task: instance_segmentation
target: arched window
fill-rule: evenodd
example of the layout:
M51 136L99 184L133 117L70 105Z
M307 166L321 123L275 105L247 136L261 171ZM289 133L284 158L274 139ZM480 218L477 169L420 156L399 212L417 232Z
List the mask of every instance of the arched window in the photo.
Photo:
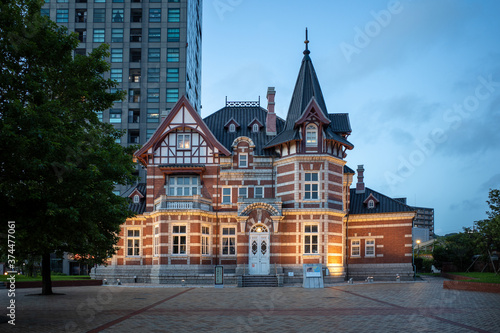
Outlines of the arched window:
M235 132L236 130L235 123L234 125L233 123L229 125L229 132Z
M139 195L134 195L133 199L133 203L139 203L140 198Z
M375 204L374 200L369 200L368 203L368 208L370 209L375 208Z
M306 131L306 146L317 146L317 141L318 135L317 128L315 125L311 124L307 126Z
M259 126L256 122L254 125L253 123L252 130L254 133L259 132Z

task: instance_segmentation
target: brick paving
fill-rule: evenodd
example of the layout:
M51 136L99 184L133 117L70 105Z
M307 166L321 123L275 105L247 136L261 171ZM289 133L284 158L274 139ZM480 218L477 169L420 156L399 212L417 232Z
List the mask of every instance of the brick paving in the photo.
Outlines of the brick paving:
M340 284L324 289L284 288L169 288L157 285L128 286L70 287L53 288L55 292L65 294L54 296L33 296L40 289L17 289L16 294L16 326L0 323L0 332L229 332L399 332L403 330L415 332L499 332L500 294L450 290L442 288L443 278L427 278L426 282L404 283ZM0 301L5 314L8 300L7 290L0 290Z

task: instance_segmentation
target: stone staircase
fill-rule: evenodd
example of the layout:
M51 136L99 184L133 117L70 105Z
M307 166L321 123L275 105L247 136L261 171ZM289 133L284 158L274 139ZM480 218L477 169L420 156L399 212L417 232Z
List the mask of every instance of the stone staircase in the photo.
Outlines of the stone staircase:
M278 277L273 275L243 275L242 278L242 287L278 287Z

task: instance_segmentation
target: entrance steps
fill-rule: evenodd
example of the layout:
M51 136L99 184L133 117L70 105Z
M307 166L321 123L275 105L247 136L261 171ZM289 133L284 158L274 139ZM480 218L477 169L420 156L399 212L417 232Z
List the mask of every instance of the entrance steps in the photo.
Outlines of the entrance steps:
M274 275L243 275L242 278L242 287L278 287L278 277Z

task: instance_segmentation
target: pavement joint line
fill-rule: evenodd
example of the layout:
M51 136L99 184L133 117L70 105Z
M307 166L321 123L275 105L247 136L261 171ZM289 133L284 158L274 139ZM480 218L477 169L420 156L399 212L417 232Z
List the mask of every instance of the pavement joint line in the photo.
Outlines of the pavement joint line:
M420 312L419 314L417 311L418 315L419 315L440 321L453 325L471 330L476 332L485 333L489 333L491 332L485 330L464 324L460 323L450 320L437 316ZM341 289L334 287L329 287L329 289L332 289L351 294L355 296L361 297L367 299L387 305L398 308L402 308L404 309L406 308L395 304L394 304L376 299L349 291Z
M160 301L154 303L150 305L126 315L107 323L100 326L87 332L88 333L97 333L102 331L112 326L144 312L154 307L172 299L177 297L194 289L196 288L190 288L174 295L168 297Z

